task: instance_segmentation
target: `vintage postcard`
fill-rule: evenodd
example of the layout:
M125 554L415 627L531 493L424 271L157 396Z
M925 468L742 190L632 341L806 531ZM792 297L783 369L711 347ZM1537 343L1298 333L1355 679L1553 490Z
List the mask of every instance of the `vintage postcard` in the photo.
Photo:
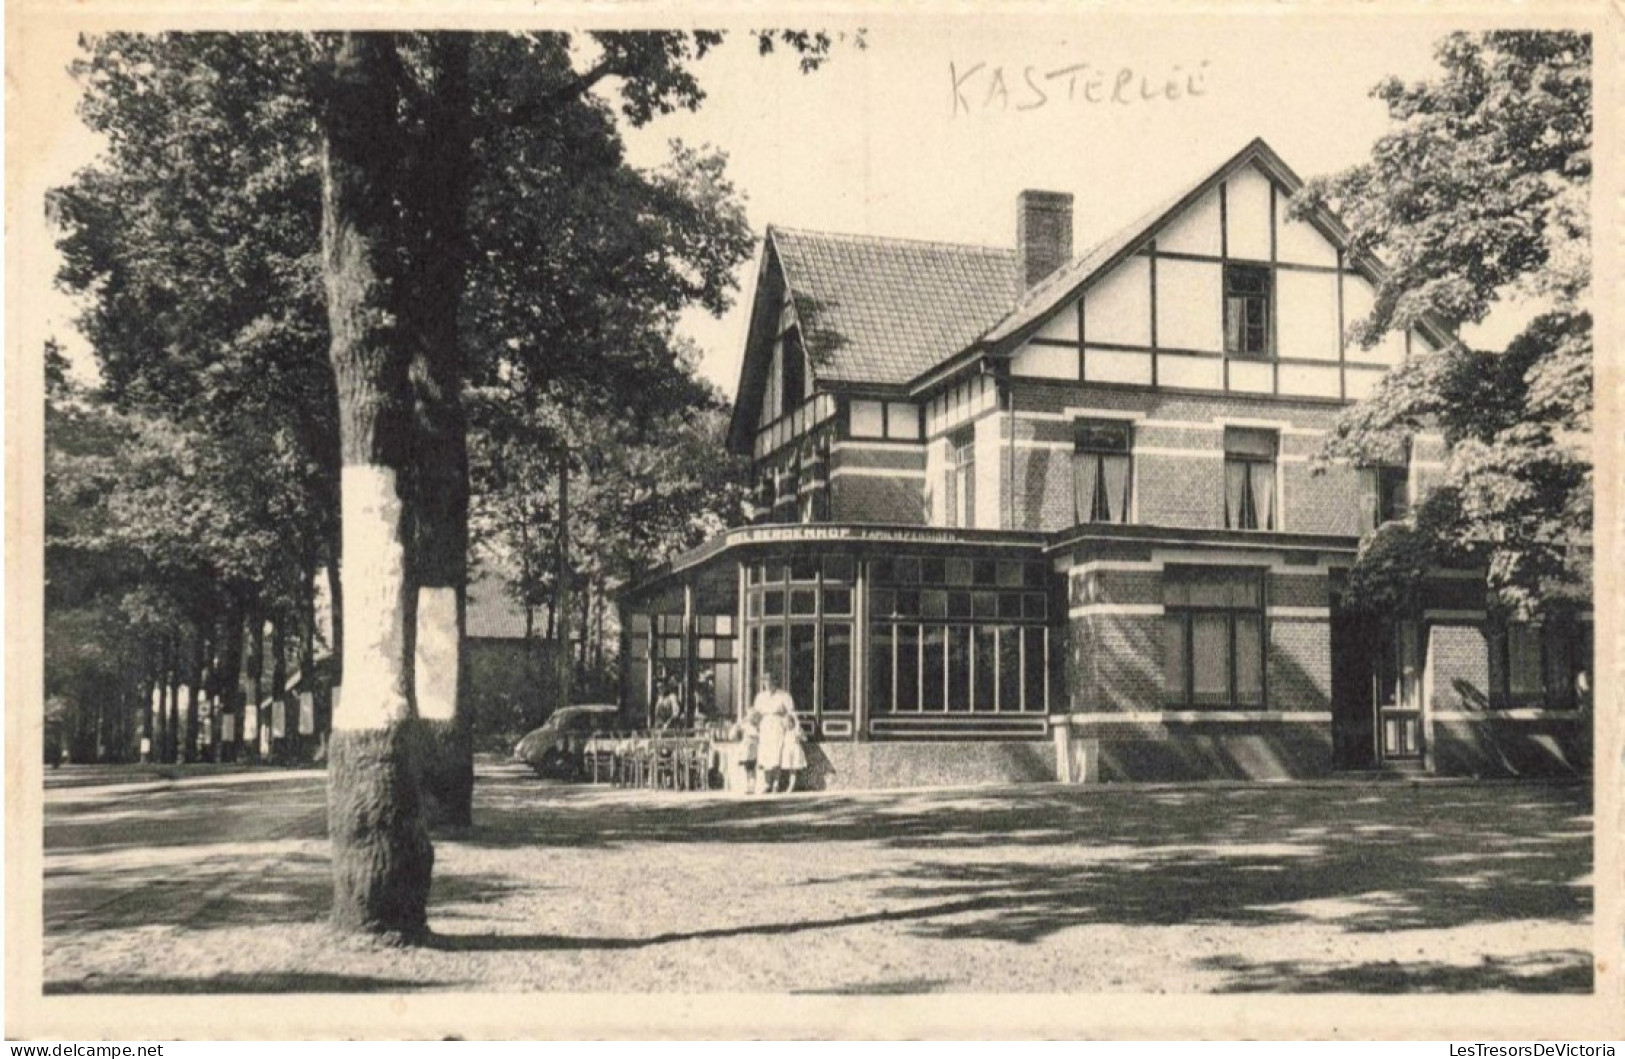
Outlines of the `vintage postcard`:
M1603 3L1404 5L625 5L21 4L7 17L7 1035L17 1039L967 1037L1617 1039L1621 1034L1618 401L1620 14Z

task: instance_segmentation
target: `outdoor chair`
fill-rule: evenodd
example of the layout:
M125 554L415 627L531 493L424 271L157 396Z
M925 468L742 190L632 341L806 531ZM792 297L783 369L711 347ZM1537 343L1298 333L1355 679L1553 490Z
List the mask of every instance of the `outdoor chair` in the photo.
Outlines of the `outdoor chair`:
M675 740L655 740L652 745L651 762L651 786L657 789L664 789L669 782L670 789L680 789L682 774L680 763L680 746Z
M615 742L613 734L600 732L592 735L588 740L585 753L591 783L609 782L614 779L616 759Z
M703 739L689 740L682 754L684 785L687 790L707 790L710 786L709 780L712 751L709 740Z

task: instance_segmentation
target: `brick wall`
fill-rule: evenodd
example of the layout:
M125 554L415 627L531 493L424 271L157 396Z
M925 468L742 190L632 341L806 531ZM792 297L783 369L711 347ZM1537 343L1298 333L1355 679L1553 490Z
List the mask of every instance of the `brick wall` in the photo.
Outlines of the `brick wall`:
M1319 434L1296 432L1329 430L1339 409L1331 405L1217 395L1211 397L1040 384L1018 379L1011 384L1015 402L1014 515L1018 528L1054 531L1074 524L1070 420L1021 415L1070 415L1077 408L1139 414L1135 428L1135 520L1140 524L1190 528L1224 527L1223 419L1271 421L1295 432L1280 434L1282 458L1278 466L1283 504L1281 527L1291 532L1354 535L1358 532L1358 476L1353 468L1331 467L1316 475L1307 461L1322 443Z
M831 520L839 522L860 522L923 525L928 522L923 479L913 479L852 475L839 475L831 480Z
M1330 621L1273 618L1268 621L1269 639L1267 647L1267 682L1270 709L1296 711L1329 709L1331 693L1330 652Z
M1321 473L1314 473L1308 463L1287 461L1280 465L1285 513L1282 528L1288 532L1356 536L1359 532L1359 504L1358 471L1352 467L1330 466Z
M1092 604L1160 604L1162 600L1162 573L1155 570L1123 570L1103 569L1075 573L1070 579L1069 606L1082 606Z
M1163 618L1153 615L1095 614L1071 619L1066 674L1071 710L1084 712L1113 711L1142 711L1162 708Z
M832 449L830 460L830 520L837 522L876 522L923 525L927 520L924 468L925 454L923 446L904 444L893 445L837 443ZM906 477L882 473L863 473L876 472L920 472Z
M1223 465L1221 459L1136 454L1136 485L1138 492L1137 517L1141 524L1185 527L1222 528L1224 523Z
M1330 579L1324 572L1317 569L1306 569L1303 574L1271 571L1267 579L1267 602L1270 607L1330 607Z
M1436 709L1483 709L1487 707L1490 682L1490 661L1487 641L1482 628L1472 625L1446 625L1436 624L1430 627L1428 657L1432 680L1431 706Z

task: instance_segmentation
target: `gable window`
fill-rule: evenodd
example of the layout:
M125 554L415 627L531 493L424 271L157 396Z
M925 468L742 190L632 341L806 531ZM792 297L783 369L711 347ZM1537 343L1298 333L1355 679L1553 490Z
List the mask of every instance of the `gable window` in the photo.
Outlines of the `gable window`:
M1231 355L1251 357L1268 357L1270 353L1270 326L1272 287L1271 271L1267 267L1227 264L1224 269L1225 309L1225 351Z
M1262 707L1264 698L1263 671L1263 595L1261 571L1242 568L1169 566L1164 572L1164 678L1166 698L1170 704L1189 708Z
M1278 436L1274 431L1244 428L1226 428L1224 475L1226 528L1272 530L1276 528L1275 507Z
M1077 420L1074 427L1075 441L1073 472L1076 523L1098 522L1127 523L1130 509L1132 428L1130 423L1105 420Z
M970 529L974 524L974 482L975 478L974 459L974 429L966 429L950 437L947 467L947 485L946 494L949 526Z
M799 407L806 395L805 360L801 346L799 331L794 326L783 334L780 344L780 356L782 360L782 391L779 415L788 415Z

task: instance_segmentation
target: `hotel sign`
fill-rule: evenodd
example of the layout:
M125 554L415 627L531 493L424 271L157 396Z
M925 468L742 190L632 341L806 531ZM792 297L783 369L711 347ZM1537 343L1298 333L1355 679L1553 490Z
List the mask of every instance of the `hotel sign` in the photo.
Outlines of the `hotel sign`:
M1031 547L1038 543L1034 540L1002 538L985 539L969 535L965 531L933 528L795 525L766 525L735 530L729 534L729 545L776 543L812 543L830 541L899 544L953 544L998 545Z

